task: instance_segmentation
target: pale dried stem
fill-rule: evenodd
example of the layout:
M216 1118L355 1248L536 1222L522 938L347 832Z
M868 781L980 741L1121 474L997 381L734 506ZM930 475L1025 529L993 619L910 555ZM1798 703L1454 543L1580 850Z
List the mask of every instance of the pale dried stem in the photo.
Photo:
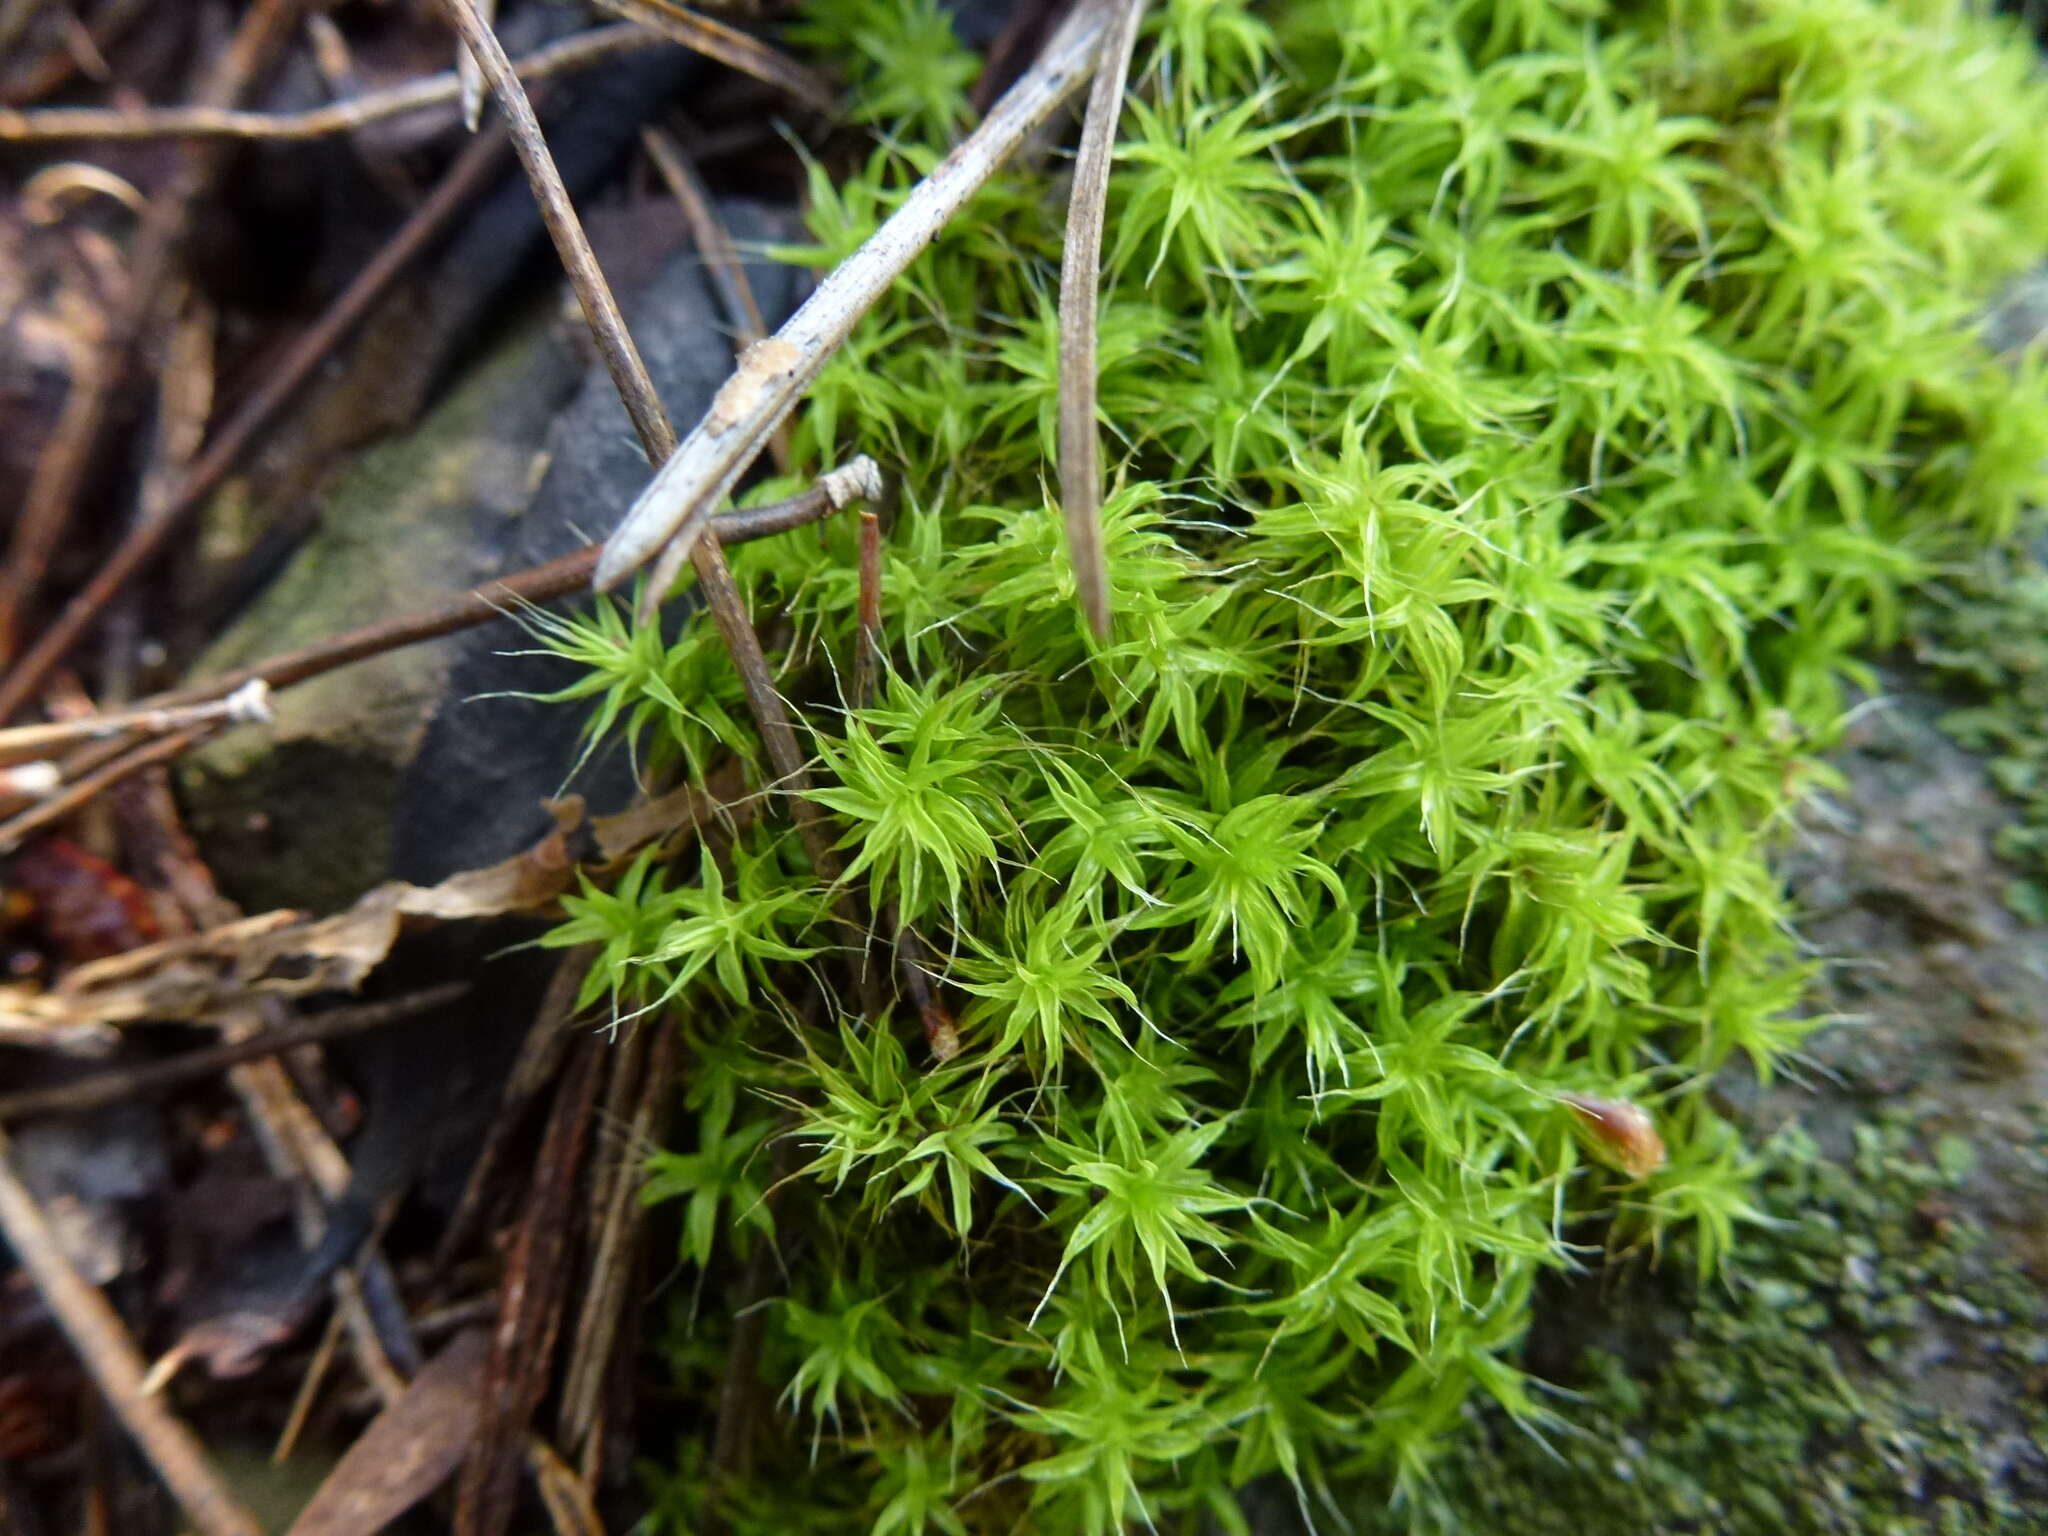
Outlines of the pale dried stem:
M1060 294L1060 383L1058 425L1059 478L1067 538L1079 602L1097 639L1107 640L1110 630L1110 600L1100 517L1101 479L1097 417L1098 311L1104 217L1115 135L1145 0L1119 0L1090 91L1070 195Z
M245 111L199 105L126 110L87 108L0 109L0 143L90 139L99 140L198 139L311 140L350 132L390 119L458 102L461 86L456 72L450 71L304 111L284 113ZM520 79L528 82L585 69L617 55L667 43L671 40L629 22L589 30L522 56L513 66Z
M1085 77L1111 18L1113 0L1081 0L1044 51L978 127L908 194L901 206L862 247L838 266L775 336L751 347L701 423L663 465L609 541L597 573L597 586L610 590L670 545L692 552L711 509L721 502L861 318L1010 154L1066 100ZM663 567L679 567L680 558L671 554Z
M0 728L0 761L10 761L83 741L133 733L160 735L190 726L212 723L259 723L271 720L268 685L257 679L226 696L196 704L158 708L141 708L93 714L27 726Z
M467 48L458 45L455 62L461 118L466 129L474 133L480 125L485 97L485 87L482 75L474 57ZM479 13L486 25L495 26L497 5L495 0L479 0Z

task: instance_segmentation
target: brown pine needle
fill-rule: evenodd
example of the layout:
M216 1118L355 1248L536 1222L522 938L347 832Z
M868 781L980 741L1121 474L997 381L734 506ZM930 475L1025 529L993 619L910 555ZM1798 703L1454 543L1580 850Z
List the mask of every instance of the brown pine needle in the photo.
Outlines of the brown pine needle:
M1112 151L1144 0L1120 0L1092 82L1073 178L1062 269L1060 304L1060 402L1058 418L1059 475L1067 538L1078 598L1097 640L1108 640L1111 624L1110 597L1100 518L1101 478L1097 416L1098 319L1101 249Z
M668 0L596 0L599 6L670 40L780 90L821 114L831 114L835 108L834 94L820 77L765 43L733 27L698 14Z

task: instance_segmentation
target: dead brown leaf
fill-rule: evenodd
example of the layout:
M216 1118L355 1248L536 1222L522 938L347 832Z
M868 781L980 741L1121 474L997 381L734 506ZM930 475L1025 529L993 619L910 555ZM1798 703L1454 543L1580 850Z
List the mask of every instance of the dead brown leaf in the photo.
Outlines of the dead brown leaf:
M354 991L382 963L407 925L484 919L544 909L572 887L580 872L602 873L639 849L695 833L711 815L714 802L699 792L682 789L612 817L586 822L583 802L573 797L553 804L557 828L523 853L488 868L460 873L430 888L394 881L374 888L341 914L317 919L289 910L263 914L78 966L48 991L26 985L0 986L0 1035L67 1049L105 1049L107 1027L150 1021L189 1021L207 1018L259 996L299 996L328 991ZM573 850L578 844L596 850L591 862L580 865ZM742 819L751 809L740 805L727 813Z
M397 1401L377 1416L333 1470L288 1532L288 1536L372 1536L441 1485L457 1468L474 1434L489 1348L489 1331L479 1328L462 1332L429 1362Z

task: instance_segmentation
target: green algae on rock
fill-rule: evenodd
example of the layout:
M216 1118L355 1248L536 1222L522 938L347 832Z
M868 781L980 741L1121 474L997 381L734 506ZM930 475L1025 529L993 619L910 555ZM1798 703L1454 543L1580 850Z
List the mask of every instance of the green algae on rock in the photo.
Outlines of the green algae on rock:
M1738 1282L1656 1299L1612 1283L1576 1301L1577 1331L1598 1341L1559 1366L1561 1431L1539 1443L1496 1413L1480 1413L1459 1437L1419 1505L1366 1520L1371 1529L1476 1531L1523 1536L1554 1531L1562 1509L1585 1536L1940 1533L1944 1536L2017 1536L2040 1531L2048 1492L2048 1298L2034 1281L1987 1249L1984 1231L1951 1204L1959 1173L1918 1151L1915 1131L1894 1114L1863 1123L1850 1159L1827 1156L1800 1130L1785 1132L1764 1149L1757 1201L1776 1224L1768 1238L1746 1246Z
M735 552L753 611L784 615L786 687L801 698L854 887L914 927L963 1049L925 1062L912 1018L859 1020L835 966L826 891L781 819L736 833L713 892L660 868L571 904L623 1006L665 1002L691 1053L682 1144L654 1157L650 1197L684 1203L686 1291L665 1344L692 1427L657 1484L656 1529L790 1530L1115 1532L1137 1522L1247 1529L1235 1491L1275 1475L1324 1508L1334 1480L1375 1471L1414 1506L1473 1398L1555 1440L1573 1417L1514 1361L1544 1278L1580 1264L1573 1220L1606 1212L1620 1240L1682 1244L1704 1278L1765 1215L1754 1158L1706 1088L1736 1058L1768 1082L1817 1021L1796 1011L1811 974L1770 858L1867 668L1933 564L2004 539L2043 490L2048 390L1994 360L1972 327L1995 285L2037 258L2048 224L2048 89L2021 34L1948 1L1162 0L1148 26L1111 191L1099 406L1121 443L1104 515L1114 630L1098 644L1076 611L1050 466L1057 387L1055 176L1019 170L956 218L821 377L794 438L806 474L864 450L903 488L881 580L890 677L871 704L823 708L856 643L854 531ZM909 117L850 176L812 175L812 262L843 257L938 157L967 70L935 55L926 0L816 0L809 35ZM699 624L672 645L568 636L644 756L695 774L747 744L717 637ZM1668 1158L1638 1181L1591 1166L1574 1142L1567 1093L1645 1108ZM708 1460L721 1380L770 1419L753 1476Z

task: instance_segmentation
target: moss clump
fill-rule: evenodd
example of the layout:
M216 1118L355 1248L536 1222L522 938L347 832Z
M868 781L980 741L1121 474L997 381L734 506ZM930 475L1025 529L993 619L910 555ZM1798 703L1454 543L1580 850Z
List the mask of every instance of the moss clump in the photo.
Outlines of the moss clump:
M1115 632L1099 645L1080 622L1048 482L1056 388L1055 178L1019 172L960 216L820 380L796 437L807 467L873 452L904 490L882 581L890 672L878 700L840 708L857 612L852 529L746 548L734 563L757 613L787 615L786 688L801 699L858 894L914 926L964 1049L930 1062L910 1010L860 1019L821 885L781 819L739 832L708 871L642 868L619 893L582 899L558 938L603 947L595 986L668 1009L690 1045L690 1122L651 1188L688 1212L671 1358L689 1417L655 1524L689 1530L714 1504L736 1530L1113 1532L1139 1520L1245 1527L1233 1490L1277 1473L1309 1504L1337 1478L1379 1468L1412 1505L1475 1392L1534 1430L1566 1413L1512 1362L1541 1276L1573 1265L1572 1214L1613 1212L1623 1241L1682 1227L1707 1272L1754 1213L1748 1159L1703 1086L1737 1054L1766 1075L1812 1024L1790 1015L1806 977L1766 855L1857 677L1930 563L2005 536L2043 485L2048 393L1996 365L1971 332L1978 304L2048 231L2048 94L2018 33L1941 0L1571 0L1167 0L1154 8L1113 185L1100 397L1119 466L1105 515ZM813 176L811 261L846 255L934 159L965 106L924 0L817 0L808 25L908 119L852 174ZM590 664L600 713L691 774L751 747L716 637L699 625L675 645L594 624L556 639ZM1653 1113L1669 1162L1631 1184L1586 1161L1559 1096L1625 1098ZM746 1480L706 1468L721 1375L736 1370L777 1408L773 1454Z
M1610 1290L1589 1312L1631 1319L1633 1336L1617 1348L1589 1348L1565 1374L1571 1430L1540 1445L1495 1414L1483 1414L1443 1459L1423 1525L1512 1536L1548 1536L1565 1508L1582 1536L1922 1532L1963 1536L2014 1536L2042 1531L2048 1491L2048 1402L2038 1390L2048 1359L2048 1304L2034 1282L1987 1256L1982 1232L1953 1216L1946 1194L1961 1169L1921 1156L1903 1124L1877 1121L1860 1128L1853 1161L1830 1160L1796 1130L1766 1148L1757 1202L1778 1224L1769 1240L1751 1244L1732 1283L1702 1287L1686 1306ZM1936 1150L1955 1164L1968 1146L1948 1141Z

